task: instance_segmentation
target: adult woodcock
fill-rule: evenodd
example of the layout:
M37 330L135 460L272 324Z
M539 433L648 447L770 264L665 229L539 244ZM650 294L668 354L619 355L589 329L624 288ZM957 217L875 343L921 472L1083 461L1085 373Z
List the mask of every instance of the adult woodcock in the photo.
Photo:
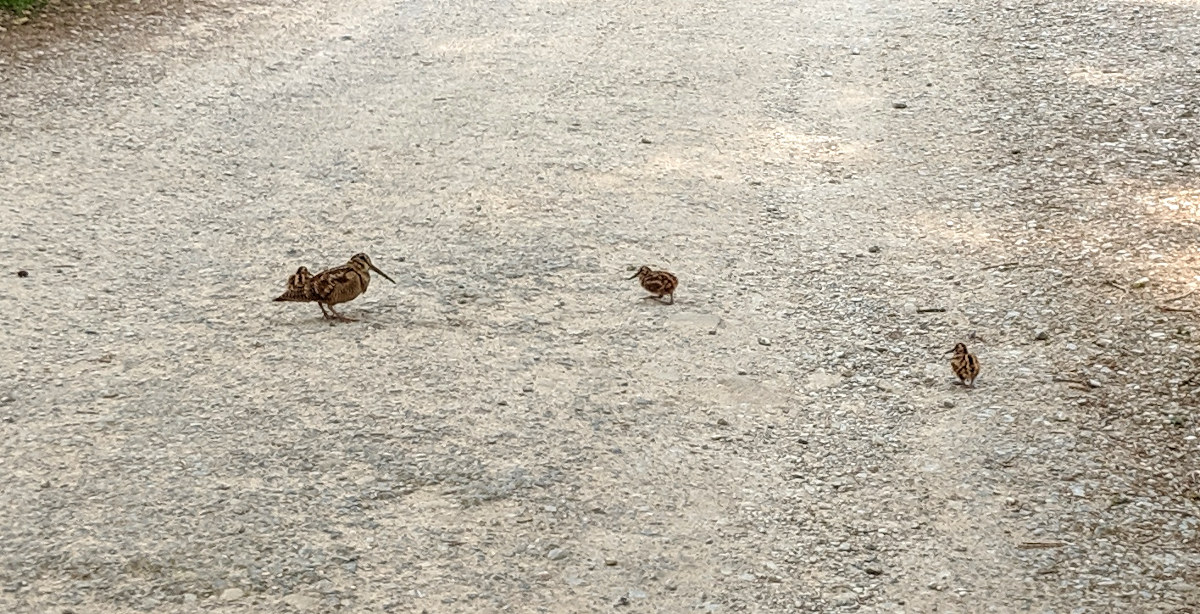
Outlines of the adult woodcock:
M305 266L299 267L296 273L289 277L286 291L274 300L281 302L317 302L325 318L348 322L356 321L340 314L334 310L333 306L351 301L365 292L370 284L370 272L374 271L395 284L395 281L375 266L364 252L353 255L346 264L323 271L315 275L311 275Z

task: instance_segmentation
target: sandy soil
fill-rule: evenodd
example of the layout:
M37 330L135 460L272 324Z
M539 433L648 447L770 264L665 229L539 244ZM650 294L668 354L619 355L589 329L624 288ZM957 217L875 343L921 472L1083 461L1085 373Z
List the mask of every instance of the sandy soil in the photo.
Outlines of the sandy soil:
M0 609L16 612L581 612L618 610L672 612L1196 612L1200 599L1200 465L1197 438L1197 217L1200 213L1200 44L1195 3L668 0L653 2L221 2L174 4L149 0L64 9L0 31ZM295 266L332 267L363 250L391 277L342 310L361 323L329 325L314 305L271 303ZM675 306L648 303L628 276L640 263L668 268L682 279ZM985 366L976 390L954 386L942 352L967 340Z

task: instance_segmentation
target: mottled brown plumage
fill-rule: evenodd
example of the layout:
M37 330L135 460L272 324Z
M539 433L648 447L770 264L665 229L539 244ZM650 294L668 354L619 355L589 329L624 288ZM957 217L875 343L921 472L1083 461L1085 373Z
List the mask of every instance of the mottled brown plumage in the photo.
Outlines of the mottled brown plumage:
M297 269L295 274L289 276L287 283L287 289L283 296L294 295L303 295L307 288L313 277L306 267L302 266Z
M679 284L676 276L666 271L654 271L648 266L642 266L630 279L638 278L642 287L654 296L644 297L648 299L654 299L667 304L673 304L673 294ZM670 301L661 301L664 296L669 296Z
M952 351L954 355L950 363L951 369L960 382L974 388L974 383L980 371L980 366L976 356L969 352L964 343L957 343Z
M395 284L396 282L372 264L369 257L362 252L353 256L347 264L322 271L314 276L304 267L300 267L295 274L289 277L287 290L274 300L288 302L317 302L325 318L343 321L354 321L334 311L333 306L353 300L366 291L370 282L370 271L374 271Z

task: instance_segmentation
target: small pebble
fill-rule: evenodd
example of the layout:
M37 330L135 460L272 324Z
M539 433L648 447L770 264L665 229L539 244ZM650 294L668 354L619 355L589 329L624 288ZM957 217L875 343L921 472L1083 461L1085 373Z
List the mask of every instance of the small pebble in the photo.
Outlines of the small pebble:
M1044 341L1049 339L1049 335L1047 331L1043 330L1039 330L1035 335L1035 339L1040 341Z
M943 408L950 409L955 407L955 403L951 400L949 399L945 399L947 400L943 400L942 404Z
M564 549L560 548L555 548L548 551L547 558L551 560L560 560L566 557L567 553Z
M830 599L830 603L834 606L841 607L857 604L858 600L857 596L852 592L844 592L832 596Z
M1148 277L1143 277L1138 279L1131 283L1130 287L1136 289L1145 287L1150 281Z
M766 346L770 346L771 344L771 340L767 338L761 336L758 340L759 345Z
M1099 380L1095 379L1091 379L1087 382L1089 387L1093 388L1097 388L1101 387L1102 383Z
M868 248L868 252L871 253L879 253L881 249L879 246L873 245Z
M16 275L20 278L27 278L29 275L28 271L24 270L18 270Z
M617 566L618 562L616 559L605 559L604 564L607 566L614 567L612 566Z
M230 588L224 590L221 594L220 599L223 601L234 601L244 597L244 591L239 588Z
M908 107L907 102L903 100L897 100L892 103L892 107L896 109L904 109Z

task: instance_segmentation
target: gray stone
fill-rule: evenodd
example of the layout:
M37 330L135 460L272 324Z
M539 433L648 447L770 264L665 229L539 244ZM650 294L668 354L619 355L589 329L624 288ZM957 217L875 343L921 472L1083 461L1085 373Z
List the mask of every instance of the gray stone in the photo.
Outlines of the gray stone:
M858 600L857 596L852 592L847 591L833 595L829 600L831 605L836 607L847 606L856 604Z
M282 602L298 610L307 610L315 608L319 603L318 599L299 593L294 593L283 597Z
M892 107L896 109L904 109L908 107L906 100L897 100L892 102Z
M223 601L235 601L242 598L245 594L243 590L239 588L228 588L221 593L220 598Z
M822 371L815 371L808 376L806 386L807 390L817 390L837 385L841 383L842 379L840 376Z
M561 560L567 556L567 550L560 548L552 548L547 554L547 558L551 560Z

